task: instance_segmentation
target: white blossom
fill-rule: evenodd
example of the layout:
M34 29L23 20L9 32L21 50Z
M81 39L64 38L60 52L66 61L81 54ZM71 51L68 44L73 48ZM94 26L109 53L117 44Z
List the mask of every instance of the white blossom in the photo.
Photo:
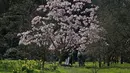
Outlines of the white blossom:
M32 25L31 30L23 33L17 34L21 36L20 41L20 42L18 43L27 45L28 44L35 43L40 46L43 45L44 45L43 42L50 43L49 49L73 49L68 47L70 47L74 46L79 45L77 49L86 49L86 45L97 41L101 38L99 34L98 34L101 30L102 32L102 28L98 27L100 26L96 24L99 22L97 20L96 11L99 7L97 6L89 8L85 8L86 4L91 3L91 0L74 0L72 1L76 3L72 3L66 0L60 1L62 0L48 0L47 5L40 5L37 11L41 11L41 9L43 13L49 10L49 12L44 16L38 16L34 17L32 21ZM86 14L91 13L88 15ZM51 42L47 42L50 41L51 39Z
M33 24L37 24L39 21L40 23L40 21L42 17L38 16L37 16L33 18L32 23Z

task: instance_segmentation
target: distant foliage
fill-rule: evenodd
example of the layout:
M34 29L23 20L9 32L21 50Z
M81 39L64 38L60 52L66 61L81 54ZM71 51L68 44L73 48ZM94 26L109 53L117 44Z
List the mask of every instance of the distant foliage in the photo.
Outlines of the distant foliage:
M24 31L27 30L30 25L31 15L33 11L37 5L33 0L0 0L0 45L1 43L0 48L0 55L1 53L0 57L2 58L6 51L11 48L16 48L18 46L19 38L18 36L17 38L17 33L19 32L23 32L24 29Z

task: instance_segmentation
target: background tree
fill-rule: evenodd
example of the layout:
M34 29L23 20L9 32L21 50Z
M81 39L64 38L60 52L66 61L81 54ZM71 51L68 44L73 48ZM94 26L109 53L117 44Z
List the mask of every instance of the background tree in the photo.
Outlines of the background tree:
M130 27L129 16L130 18L129 13L129 11L130 1L126 0L104 0L106 1L102 0L98 0L99 6L101 7L98 13L99 13L99 19L101 26L102 24L104 28L105 28L107 32L106 37L106 42L109 44L108 49L106 52L107 52L107 57L108 67L110 63L108 62L114 61L118 62L120 58L120 62L122 63L126 60L128 60L129 56L125 54L129 52L129 46L125 44L128 43L129 37L129 32L128 32Z
M15 0L16 1L12 0L0 0L0 45L1 43L0 48L0 50L1 58L7 50L8 49L12 48L16 48L18 46L19 38L18 36L17 38L17 34L18 32L22 32L26 30L27 30L30 25L28 25L32 23L30 22L32 18L33 17L35 12L34 11L36 7L40 4L46 3L45 2L45 0L21 0L23 1ZM19 51L21 50L19 49L18 49Z

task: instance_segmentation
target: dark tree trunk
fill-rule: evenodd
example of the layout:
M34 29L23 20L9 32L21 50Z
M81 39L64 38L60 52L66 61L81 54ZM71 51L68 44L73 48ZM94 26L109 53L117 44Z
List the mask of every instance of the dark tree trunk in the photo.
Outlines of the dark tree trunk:
M106 60L104 56L103 60L103 64L106 64Z
M43 57L42 61L41 68L42 73L44 73L44 69L45 61Z
M45 61L45 55L44 54L46 53L44 53L41 59L41 73L44 73L44 69Z
M102 65L101 60L101 56L99 56L99 66L101 69L101 63Z
M108 66L110 66L110 62L108 60L107 65Z
M59 60L59 63L61 66L62 62L61 57Z
M42 60L41 69L41 73L45 73L44 72L45 60L46 60L47 48L46 43L45 45L41 47L43 51L42 55L41 56Z
M107 66L110 66L110 57L107 57Z
M123 64L123 57L121 55L120 63Z

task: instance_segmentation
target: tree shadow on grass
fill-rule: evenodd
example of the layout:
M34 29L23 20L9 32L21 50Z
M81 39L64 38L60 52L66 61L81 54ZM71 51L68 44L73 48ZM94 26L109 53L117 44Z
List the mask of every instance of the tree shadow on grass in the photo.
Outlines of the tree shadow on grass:
M58 73L62 73L60 71L57 70L54 72Z
M56 73L62 73L58 70L54 70L50 68L44 68L45 71L48 71Z
M96 68L99 69L108 69L112 68L123 69L130 69L130 67L122 67L116 66L104 67L99 68L99 67L86 66L85 67L85 68L90 69Z
M112 66L108 67L101 67L101 69L108 69L112 68L123 69L130 69L130 67L123 67L115 66Z
M85 68L90 69L97 68L98 70L98 67L90 66L85 66Z
M0 70L0 73L11 73L11 71Z

